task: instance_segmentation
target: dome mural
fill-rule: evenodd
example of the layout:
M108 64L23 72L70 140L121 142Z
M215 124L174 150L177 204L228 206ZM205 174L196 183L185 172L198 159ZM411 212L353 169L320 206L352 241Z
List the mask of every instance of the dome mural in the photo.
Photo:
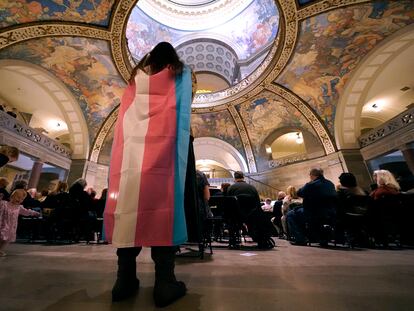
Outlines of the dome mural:
M196 73L201 72L220 76L228 83L221 86L224 88L236 84L254 71L267 55L279 32L279 12L274 0L225 1L201 2L197 5L178 5L168 1L150 1L142 0L135 6L128 21L126 33L129 49L134 59L139 60L160 41L167 41L171 43L177 48L179 55ZM201 87L205 91L215 92L221 89L208 89Z

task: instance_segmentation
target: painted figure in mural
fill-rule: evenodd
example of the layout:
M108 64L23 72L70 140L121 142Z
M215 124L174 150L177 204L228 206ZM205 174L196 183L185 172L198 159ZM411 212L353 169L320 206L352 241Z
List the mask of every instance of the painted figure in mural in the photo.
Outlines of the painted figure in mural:
M130 82L123 96L115 131L110 170L108 195L104 218L105 224L106 238L117 247L118 265L117 279L112 291L112 301L119 301L133 296L139 287L139 281L136 275L136 258L144 246L151 247L151 256L155 264L155 282L153 294L155 304L160 307L166 306L186 294L186 287L184 283L176 280L174 271L176 246L187 241L187 232L184 207L184 187L186 176L189 148L190 122L192 95L192 74L190 68L182 63L172 45L166 42L160 42L144 57L132 73Z

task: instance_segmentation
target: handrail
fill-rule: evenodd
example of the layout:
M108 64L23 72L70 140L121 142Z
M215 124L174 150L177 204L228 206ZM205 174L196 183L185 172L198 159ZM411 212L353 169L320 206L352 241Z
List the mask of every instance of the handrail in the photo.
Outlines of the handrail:
M379 126L365 133L358 138L361 148L365 147L381 139L410 125L414 125L414 105L411 105L408 109L391 119Z
M248 178L246 179L251 180L262 185L271 189L274 191L278 191L276 192L282 191L282 190L265 183L250 176L246 174L245 173L245 178ZM235 171L236 170L229 169L227 170L234 173Z
M11 133L16 134L37 144L63 156L67 158L71 158L71 150L62 144L44 135L39 133L35 130L24 123L11 116L5 112L0 110L0 128L5 129Z

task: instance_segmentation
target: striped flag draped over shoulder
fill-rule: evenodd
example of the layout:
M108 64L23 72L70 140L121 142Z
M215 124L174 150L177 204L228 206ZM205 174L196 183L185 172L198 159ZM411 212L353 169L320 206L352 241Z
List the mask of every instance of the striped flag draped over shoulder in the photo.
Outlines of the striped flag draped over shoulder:
M167 68L151 76L139 70L133 83L128 86L123 96L116 125L110 165L108 194L104 217L106 238L117 247L152 246L168 246L182 244L187 238L184 209L184 187L186 171L190 130L191 99L191 70L185 65L182 74L176 75Z

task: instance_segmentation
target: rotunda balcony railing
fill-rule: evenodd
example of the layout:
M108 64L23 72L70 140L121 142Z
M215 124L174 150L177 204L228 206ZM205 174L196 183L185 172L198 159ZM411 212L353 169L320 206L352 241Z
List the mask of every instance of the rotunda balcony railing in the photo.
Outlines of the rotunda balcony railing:
M36 130L28 126L22 122L4 112L5 111L0 111L0 132L3 132L3 134L12 133L21 137L35 144L46 148L50 151L70 159L72 152L69 148L58 142L57 141L37 132Z

